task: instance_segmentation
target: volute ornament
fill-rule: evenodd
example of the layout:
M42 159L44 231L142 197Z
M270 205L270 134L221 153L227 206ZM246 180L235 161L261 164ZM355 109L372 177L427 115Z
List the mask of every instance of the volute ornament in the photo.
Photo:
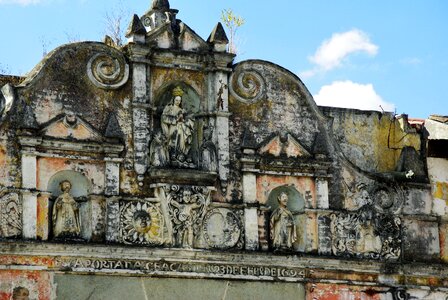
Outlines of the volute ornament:
M126 84L129 78L129 66L126 62L123 56L118 54L114 55L107 53L98 53L91 57L87 65L87 74L92 83L96 86L103 89L112 90L117 89L121 87Z
M263 78L257 70L250 68L239 66L231 76L229 82L229 90L232 96L238 100L244 103L254 103L261 99L265 94L266 84Z

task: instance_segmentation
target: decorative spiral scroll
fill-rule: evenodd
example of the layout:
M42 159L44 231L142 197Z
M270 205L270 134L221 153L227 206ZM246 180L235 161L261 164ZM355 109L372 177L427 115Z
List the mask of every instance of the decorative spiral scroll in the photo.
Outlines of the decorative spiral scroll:
M264 80L258 71L251 69L246 69L238 70L237 68L236 72L231 75L230 82L230 91L231 95L241 102L248 103L253 103L261 99L265 94L266 85Z
M95 86L105 89L117 89L123 86L128 81L129 77L129 65L125 61L123 57L114 57L109 54L104 53L100 53L93 56L89 61L87 67L87 73L89 78Z

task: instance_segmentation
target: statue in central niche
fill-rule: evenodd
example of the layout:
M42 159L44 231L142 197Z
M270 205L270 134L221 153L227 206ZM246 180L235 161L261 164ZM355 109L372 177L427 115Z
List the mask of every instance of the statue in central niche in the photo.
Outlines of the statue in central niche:
M166 139L169 150L171 162L172 164L176 165L176 163L182 166L188 166L192 162L189 154L193 139L194 127L195 123L187 114L186 110L183 109L182 104L182 97L184 93L180 87L176 87L172 92L173 98L170 104L168 104L164 109L161 118L161 124L162 132Z

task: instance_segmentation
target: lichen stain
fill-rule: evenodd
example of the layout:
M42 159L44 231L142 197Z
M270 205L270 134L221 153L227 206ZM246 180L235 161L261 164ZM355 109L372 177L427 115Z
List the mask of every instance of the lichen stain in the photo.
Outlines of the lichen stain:
M176 69L176 70L160 68L151 69L151 84L153 93L155 93L172 82L177 82L181 81L189 85L202 97L204 88L205 78L204 73L195 71L184 70Z
M440 225L440 243L441 255L441 259L446 263L448 263L448 223L446 223Z
M446 200L448 205L448 182L434 182L433 185L433 197L436 198Z
M49 200L47 195L41 195L38 197L37 208L37 221L36 228L37 232L36 233L38 238L42 240L46 240L48 239L49 229L49 217L50 213L49 208Z

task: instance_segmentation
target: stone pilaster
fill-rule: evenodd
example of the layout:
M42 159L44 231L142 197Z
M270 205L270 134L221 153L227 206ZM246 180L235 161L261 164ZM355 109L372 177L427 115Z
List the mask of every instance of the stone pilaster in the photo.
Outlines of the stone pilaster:
M249 206L245 208L244 214L245 213L244 221L245 223L245 244L246 250L258 250L259 246L258 218L258 211L256 207L251 207L251 205L255 205L257 203L256 192L256 175L251 173L244 173L243 178L243 187L244 203Z
M119 223L120 219L119 214L120 207L119 206L119 197L110 197L106 199L106 241L114 243L115 242L119 242Z
M37 189L37 162L36 155L34 152L34 148L28 146L23 146L21 162L22 184L22 221L23 227L22 234L24 239L37 239L37 208L38 208L36 187Z
M229 152L229 117L230 115L228 111L228 77L226 73L221 71L217 71L214 77L214 97L210 99L214 102L215 108L217 112L216 118L215 133L217 144L219 163L219 176L222 183L226 184L228 180L230 159Z
M37 237L37 192L24 190L22 193L22 221L23 227L22 234L24 239L36 239Z
M133 77L133 98L132 102L133 108L133 128L134 150L134 168L137 174L137 178L141 187L143 178L143 177L148 167L149 137L149 116L148 111L150 107L149 104L149 95L147 85L150 76L149 69L146 58L149 53L149 49L144 46L135 44L130 46L131 52L131 59L133 63L132 67Z
M320 209L328 209L329 207L329 197L328 186L328 182L326 178L316 178L315 180L317 208Z
M105 194L108 196L115 196L119 194L120 180L120 163L116 161L112 160L107 160L106 162L105 183Z

